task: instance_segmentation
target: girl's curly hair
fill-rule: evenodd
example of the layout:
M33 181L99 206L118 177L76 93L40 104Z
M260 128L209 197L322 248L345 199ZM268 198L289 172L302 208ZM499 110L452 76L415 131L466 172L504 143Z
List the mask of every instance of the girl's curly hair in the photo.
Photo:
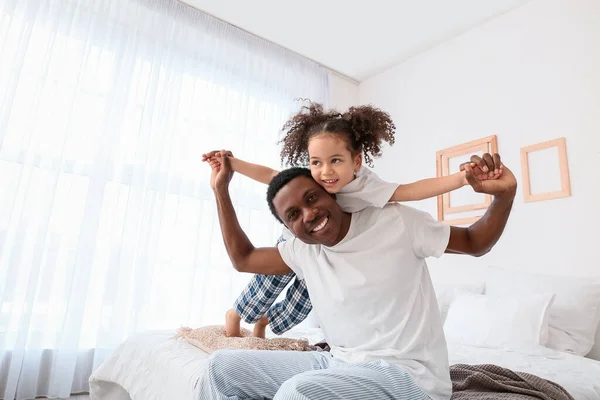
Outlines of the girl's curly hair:
M372 167L372 158L381 156L381 148L382 142L386 142L390 145L394 144L395 126L389 114L369 105L351 107L343 114L334 110L324 111L323 106L317 103L312 103L308 106L303 106L300 111L289 119L284 126L285 136L280 142L283 146L281 153L281 161L285 164L293 166L305 166L309 164L308 145L309 141L313 136L324 133L336 134L346 141L350 150L353 154L362 153L366 164Z

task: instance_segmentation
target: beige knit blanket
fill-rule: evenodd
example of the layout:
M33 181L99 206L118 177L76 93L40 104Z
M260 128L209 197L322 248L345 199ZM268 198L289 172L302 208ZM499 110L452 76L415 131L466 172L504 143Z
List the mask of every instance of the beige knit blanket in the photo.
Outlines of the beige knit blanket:
M313 351L318 349L309 345L308 340L277 337L263 339L250 336L252 334L248 329L241 328L242 337L227 337L225 333L225 327L221 325L215 325L194 329L187 327L180 328L175 336L176 339L183 339L209 354L220 349L238 349L263 350Z

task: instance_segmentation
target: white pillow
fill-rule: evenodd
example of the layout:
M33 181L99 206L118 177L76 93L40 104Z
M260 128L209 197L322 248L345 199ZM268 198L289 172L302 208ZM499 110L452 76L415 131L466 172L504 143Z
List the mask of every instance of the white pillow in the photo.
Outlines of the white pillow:
M596 279L534 274L524 272L520 270L512 270L495 267L491 267L486 282L485 294L496 295L535 293L555 293L556 297L550 309L548 348L581 356L586 356L594 345L596 331L600 321L600 281Z
M457 296L463 293L468 293L483 294L484 290L484 282L478 283L468 283L452 284L448 283L440 284L434 284L435 291L442 322L443 323L445 322L450 304L452 303Z
M526 296L489 296L470 293L463 293L458 296L450 306L444 328L446 340L472 346L491 348L520 348L544 345L547 339L548 329L549 308L554 298L554 294L537 294Z

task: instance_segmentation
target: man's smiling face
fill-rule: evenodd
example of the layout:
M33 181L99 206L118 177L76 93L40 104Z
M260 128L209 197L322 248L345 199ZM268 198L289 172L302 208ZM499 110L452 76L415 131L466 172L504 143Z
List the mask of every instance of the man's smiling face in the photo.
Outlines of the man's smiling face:
M332 246L340 242L348 231L351 216L343 212L333 197L312 179L305 176L299 176L289 182L281 188L273 200L273 204L280 218L295 236L303 242L309 244L322 244L328 246Z

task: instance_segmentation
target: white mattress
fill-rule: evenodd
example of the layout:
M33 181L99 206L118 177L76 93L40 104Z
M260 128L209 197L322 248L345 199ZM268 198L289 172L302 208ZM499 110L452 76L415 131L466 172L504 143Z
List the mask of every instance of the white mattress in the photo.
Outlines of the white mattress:
M173 340L175 331L157 331L134 335L118 347L109 357L92 375L90 379L90 399L95 400L199 400L199 394L197 385L207 358L208 354L183 340ZM311 343L317 343L323 340L322 330L315 328L294 328L282 335L283 337L306 338Z
M186 400L190 399L198 400L197 382L201 374L208 355L199 349L181 340L173 340L174 331L161 331L135 335L119 346L92 375L90 379L90 398L96 400L127 400L131 399L164 400L171 399Z
M162 331L135 335L121 345L94 373L90 379L90 397L94 400L164 400L199 400L197 385L208 355L185 341L173 340L174 331ZM528 372L553 381L565 387L576 400L600 400L600 362L566 354L543 348L539 348L518 351L477 348L449 343L450 363L481 364L490 363L517 371ZM317 329L293 329L284 336L291 337L306 337L312 343L322 340L322 333Z

